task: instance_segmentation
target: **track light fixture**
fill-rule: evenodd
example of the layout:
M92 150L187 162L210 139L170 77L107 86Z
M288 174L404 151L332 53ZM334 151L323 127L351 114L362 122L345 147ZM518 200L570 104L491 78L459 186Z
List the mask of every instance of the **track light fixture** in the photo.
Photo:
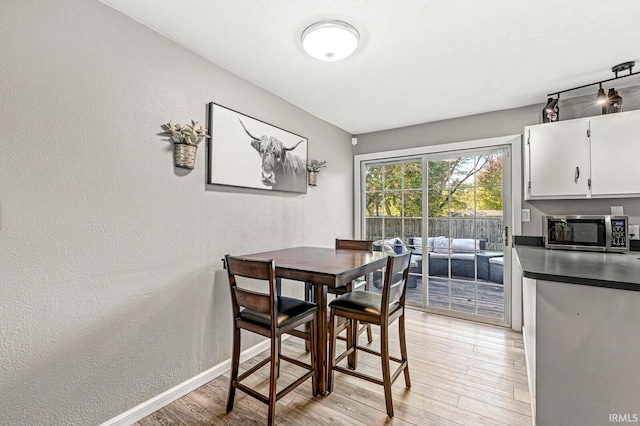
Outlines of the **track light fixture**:
M604 105L608 102L608 98L602 86L602 83L599 83L599 88L596 99L596 103L600 105Z
M610 88L608 92L608 109L607 113L616 113L622 111L622 98L614 88Z
M550 105L554 95L559 99L559 94L587 87L598 84L599 88L596 98L597 104L601 105L603 114L618 112L622 111L622 98L614 88L609 89L606 93L601 84L634 75L640 74L640 72L632 72L635 65L635 61L629 61L613 66L612 71L615 75L615 77L608 79L552 93L547 95L549 99L543 113L543 121L545 122L558 120L545 120L545 115L550 112L547 110L557 108L557 98L555 104ZM629 73L624 75L619 76L619 72L627 71L628 69Z
M555 122L559 120L559 108L558 104L559 100L559 94L557 98L549 97L547 103L542 112L543 121L544 123L551 122Z

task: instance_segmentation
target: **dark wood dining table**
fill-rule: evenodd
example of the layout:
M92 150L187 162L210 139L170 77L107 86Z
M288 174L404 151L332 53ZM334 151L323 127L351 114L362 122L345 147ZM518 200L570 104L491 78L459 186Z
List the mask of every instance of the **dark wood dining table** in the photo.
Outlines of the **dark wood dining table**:
M316 247L296 247L284 249L251 254L240 256L248 259L265 260L274 260L276 268L276 277L312 284L315 289L316 300L319 306L317 326L318 330L318 340L316 345L320 371L318 383L318 392L322 394L326 393L328 367L327 340L328 327L327 318L327 288L344 286L349 282L361 276L367 276L386 265L387 255L379 252L358 251Z

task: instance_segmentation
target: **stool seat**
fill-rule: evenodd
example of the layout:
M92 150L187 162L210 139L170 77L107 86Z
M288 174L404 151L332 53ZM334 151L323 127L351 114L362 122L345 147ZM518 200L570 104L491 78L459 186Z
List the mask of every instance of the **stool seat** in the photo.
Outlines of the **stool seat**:
M337 316L342 316L341 313L358 314L365 316L371 317L368 322L376 324L380 324L380 319L382 315L382 295L368 291L350 292L330 302L329 307L334 309ZM400 304L397 301L389 306L390 315L400 308Z
M276 322L278 327L285 327L303 317L313 313L319 309L316 304L301 300L283 296L279 296L278 301L277 319ZM269 327L271 323L271 317L270 312L261 312L246 308L240 311L239 318L245 321L253 323L265 327Z

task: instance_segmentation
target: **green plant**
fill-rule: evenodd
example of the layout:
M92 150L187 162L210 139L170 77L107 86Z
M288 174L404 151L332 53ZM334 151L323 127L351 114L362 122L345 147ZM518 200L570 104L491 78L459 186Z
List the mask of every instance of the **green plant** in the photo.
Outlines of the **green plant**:
M327 161L323 160L310 160L307 164L307 170L310 172L319 172L321 169L326 168Z
M163 125L166 134L170 134L173 142L177 144L196 145L203 139L211 137L207 133L207 129L199 123L191 119L191 125L183 125L179 123L174 124L171 122Z

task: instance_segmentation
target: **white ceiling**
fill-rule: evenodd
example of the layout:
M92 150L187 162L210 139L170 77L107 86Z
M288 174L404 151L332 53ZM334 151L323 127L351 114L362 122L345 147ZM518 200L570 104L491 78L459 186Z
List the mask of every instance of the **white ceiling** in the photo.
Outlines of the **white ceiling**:
M102 0L107 4L179 43L223 68L256 84L316 116L353 134L357 134L545 102L548 93L613 77L611 66L630 60L640 61L640 1L630 0L400 0ZM299 36L312 23L326 19L339 19L350 23L360 31L361 43L353 56L338 62L321 62L305 54Z

